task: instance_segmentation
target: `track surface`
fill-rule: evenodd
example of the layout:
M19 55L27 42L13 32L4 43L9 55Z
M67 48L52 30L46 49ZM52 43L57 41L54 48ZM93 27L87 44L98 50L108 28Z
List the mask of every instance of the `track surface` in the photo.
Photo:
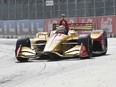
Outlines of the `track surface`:
M15 47L16 39L0 39L0 87L116 87L116 38L109 38L108 41L108 46L109 44L107 55L94 57L92 59L80 60L79 58L65 59L55 61L51 61L47 59L43 60L30 60L29 62L25 63L20 63L15 59L14 52Z

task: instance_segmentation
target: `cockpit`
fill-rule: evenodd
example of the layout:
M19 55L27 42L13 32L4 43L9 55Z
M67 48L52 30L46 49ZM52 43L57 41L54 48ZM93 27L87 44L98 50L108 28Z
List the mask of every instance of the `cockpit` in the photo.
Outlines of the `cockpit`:
M57 33L67 34L67 31L64 25L61 25L57 27L56 32Z

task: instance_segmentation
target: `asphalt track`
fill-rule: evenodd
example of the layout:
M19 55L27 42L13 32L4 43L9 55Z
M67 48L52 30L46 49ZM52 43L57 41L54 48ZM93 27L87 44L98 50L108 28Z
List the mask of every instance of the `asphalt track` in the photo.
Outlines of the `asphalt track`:
M90 59L80 60L79 58L75 58L56 60L43 59L35 60L29 60L29 62L25 63L21 63L16 60L14 55L14 51L16 42L16 39L0 39L0 87L116 87L116 38L109 38L108 41L108 51L106 55L104 56L99 56L93 57Z

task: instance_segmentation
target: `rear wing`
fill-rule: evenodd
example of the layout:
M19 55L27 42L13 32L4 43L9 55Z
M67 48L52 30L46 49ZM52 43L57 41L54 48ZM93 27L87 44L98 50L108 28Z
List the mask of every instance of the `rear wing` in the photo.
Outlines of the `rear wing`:
M93 24L91 23L73 23L69 24L69 29L72 30L92 30L93 28Z
M69 29L70 30L92 30L93 28L93 23L70 23L69 25L68 23ZM59 25L60 24L53 24L53 29L57 28Z

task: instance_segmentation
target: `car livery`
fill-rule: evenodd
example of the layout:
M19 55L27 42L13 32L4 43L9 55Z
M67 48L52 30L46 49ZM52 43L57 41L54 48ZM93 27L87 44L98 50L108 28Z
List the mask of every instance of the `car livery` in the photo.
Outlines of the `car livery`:
M21 38L17 40L16 44L15 55L17 60L21 62L26 62L30 59L28 58L61 58L74 57L78 57L81 59L90 58L94 55L105 55L107 52L107 35L106 31L102 30L94 30L93 27L94 27L92 23L70 23L69 25L68 23L69 29L68 34L65 33L65 26L60 25L60 27L57 23L55 26L56 30L51 31L49 35L48 32L38 32L36 35L36 37L30 40L30 38ZM85 32L86 30L87 34L86 34L82 32Z

